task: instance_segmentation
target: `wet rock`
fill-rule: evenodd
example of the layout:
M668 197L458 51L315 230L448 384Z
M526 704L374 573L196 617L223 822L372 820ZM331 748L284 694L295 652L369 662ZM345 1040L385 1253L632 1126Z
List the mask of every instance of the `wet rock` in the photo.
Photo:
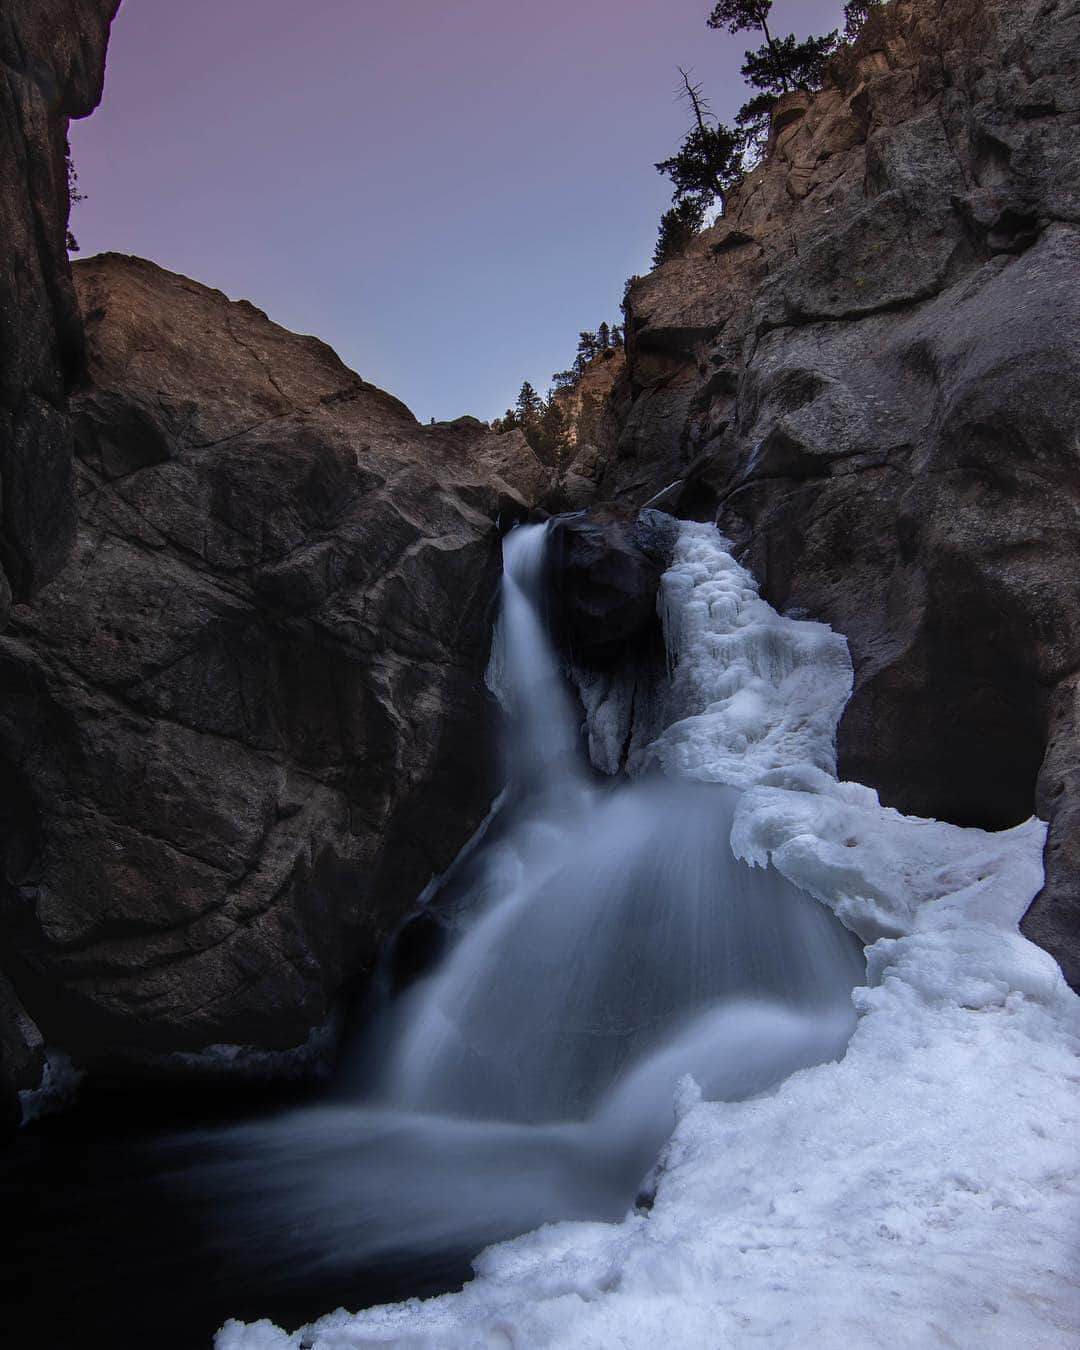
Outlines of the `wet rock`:
M646 643L658 634L657 595L660 578L668 564L677 528L673 518L656 511L634 512L603 506L557 519L552 528L549 546L550 591L553 597L553 622L566 652L584 664L616 660L629 645Z

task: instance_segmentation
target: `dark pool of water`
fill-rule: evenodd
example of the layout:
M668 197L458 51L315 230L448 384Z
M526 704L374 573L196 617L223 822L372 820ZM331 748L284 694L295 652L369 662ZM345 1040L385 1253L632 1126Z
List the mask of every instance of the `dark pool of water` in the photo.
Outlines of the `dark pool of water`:
M0 1226L9 1252L0 1264L0 1346L23 1350L209 1350L215 1330L229 1317L253 1320L266 1317L291 1330L342 1305L350 1309L459 1288L469 1277L471 1252L447 1252L397 1266L357 1266L291 1281L278 1262L261 1268L258 1251L232 1256L209 1244L206 1213L173 1171L199 1165L195 1152L184 1150L183 1131L242 1122L312 1101L312 1095L249 1088L217 1095L210 1107L200 1089L99 1082L85 1088L79 1107L66 1114L36 1122L0 1151Z

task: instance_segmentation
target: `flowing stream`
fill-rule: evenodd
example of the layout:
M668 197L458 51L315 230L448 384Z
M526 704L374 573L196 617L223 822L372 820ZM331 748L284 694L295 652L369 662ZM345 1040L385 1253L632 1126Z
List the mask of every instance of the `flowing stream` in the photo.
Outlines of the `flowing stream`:
M197 1184L220 1198L221 1241L234 1250L256 1250L292 1280L326 1269L421 1268L560 1218L615 1219L626 1213L673 1125L673 1094L689 1073L707 1098L738 1099L763 1091L797 1069L842 1054L856 1022L849 994L864 975L860 950L832 914L770 870L752 870L733 859L729 838L736 788L653 775L600 783L580 753L579 716L544 622L543 567L546 526L530 525L512 530L504 544L504 583L491 675L508 713L509 788L502 822L471 851L458 892L454 941L436 968L384 1011L378 1037L379 1071L352 1090L346 1081L333 1103L206 1137L210 1161L196 1172Z
M674 1124L673 1103L687 1074L710 1099L742 1099L767 1090L797 1069L842 1055L856 1022L850 991L865 978L861 950L832 914L770 869L751 869L734 859L729 840L738 788L653 770L609 779L593 769L582 746L581 712L547 632L544 585L545 526L519 526L505 538L502 600L489 678L506 710L507 786L489 821L430 900L451 936L437 964L404 991L383 1002L324 1100L251 1120L118 1143L106 1116L99 1148L80 1121L29 1137L57 1211L34 1214L33 1182L19 1219L24 1267L57 1297L26 1302L25 1329L58 1346L79 1344L86 1319L124 1304L131 1328L152 1327L155 1344L189 1350L229 1315L272 1318L293 1327L339 1303L355 1307L459 1287L482 1247L560 1219L618 1220L634 1204ZM769 637L754 658L763 669L788 667ZM56 1188L57 1165L69 1168L70 1186ZM732 607L722 596L710 602L718 616ZM667 596L664 622L678 625Z

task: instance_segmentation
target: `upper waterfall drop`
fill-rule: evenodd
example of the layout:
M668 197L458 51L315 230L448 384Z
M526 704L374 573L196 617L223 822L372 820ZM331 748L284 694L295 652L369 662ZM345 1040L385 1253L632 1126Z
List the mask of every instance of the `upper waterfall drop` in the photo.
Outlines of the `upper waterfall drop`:
M746 1084L767 1085L754 1062L776 1024L753 1033L754 1009L779 1009L829 1028L814 1054L841 1049L855 1022L849 992L862 973L858 950L829 913L771 871L753 872L733 857L729 841L737 793L732 788L651 770L631 781L589 782L581 765L578 730L562 666L545 623L544 551L548 525L515 528L506 538L502 606L493 661L499 692L510 712L512 788L544 790L518 805L495 848L477 859L476 892L496 899L471 910L467 927L440 967L407 996L389 1057L385 1101L414 1110L535 1123L584 1119L654 1052L669 1069L670 1082L656 1088L653 1116L662 1132L678 1074L694 1067L712 1095L745 1095ZM677 1042L708 1009L736 1005L743 1010L739 1044L716 1043L718 1065L703 1064L700 1051L680 1065ZM693 532L689 562L699 584L693 604L709 612L702 542ZM721 603L712 595L713 622L733 621L745 588L728 586ZM687 641L673 655L677 675L700 662L700 653ZM618 1123L609 1110L610 1146L617 1150ZM784 678L792 662L769 657ZM683 622L697 632L701 614ZM713 530L715 553L726 559Z
M519 786L551 787L559 780L579 776L578 735L571 696L547 634L543 609L547 524L524 524L511 529L504 541L500 609L494 635L487 679L511 721L507 739L509 777Z

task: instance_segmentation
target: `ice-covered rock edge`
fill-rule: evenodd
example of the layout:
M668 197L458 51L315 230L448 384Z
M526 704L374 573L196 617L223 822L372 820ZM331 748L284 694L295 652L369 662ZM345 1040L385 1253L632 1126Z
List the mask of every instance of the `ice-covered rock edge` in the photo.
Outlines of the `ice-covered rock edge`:
M744 787L732 834L734 852L755 866L770 863L837 912L869 945L867 987L855 992L861 1019L845 1060L797 1073L770 1095L740 1104L704 1104L685 1082L650 1214L630 1214L621 1225L560 1224L490 1249L475 1262L477 1278L458 1295L330 1316L292 1336L268 1324L228 1323L217 1336L217 1350L341 1349L362 1346L443 1347L738 1346L751 1338L775 1345L1057 1347L1080 1328L1080 1286L1074 1239L1080 1212L1080 1160L1075 1142L1080 1124L1080 1006L1051 958L1018 935L1017 923L1041 882L1044 826L1035 819L999 835L906 817L880 806L874 791L835 779L835 728L852 683L845 641L823 625L781 617L765 603L711 526L685 525L660 598L674 663L664 731L646 753L670 771Z

